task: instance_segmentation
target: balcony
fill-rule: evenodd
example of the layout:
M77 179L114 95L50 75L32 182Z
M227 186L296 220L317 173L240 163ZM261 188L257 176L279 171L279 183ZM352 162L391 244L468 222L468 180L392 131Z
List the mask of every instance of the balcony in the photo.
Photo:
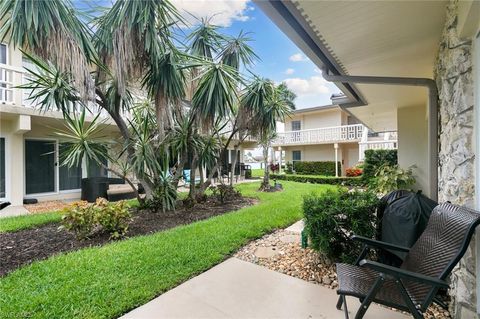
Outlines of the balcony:
M22 94L21 90L13 88L16 86L21 84L23 79L23 69L4 64L0 64L0 104L22 105Z
M339 126L293 131L278 133L278 136L271 145L276 146L302 145L313 144L323 144L349 142L360 142L365 131L367 132L364 125L360 124L355 124L353 125L345 125Z

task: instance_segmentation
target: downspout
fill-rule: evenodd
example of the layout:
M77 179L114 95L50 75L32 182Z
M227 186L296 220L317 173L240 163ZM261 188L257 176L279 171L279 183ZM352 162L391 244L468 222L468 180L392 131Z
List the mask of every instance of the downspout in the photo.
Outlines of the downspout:
M437 202L438 198L438 92L436 84L434 80L426 78L389 77L373 76L360 76L338 75L331 75L326 68L323 68L323 77L328 81L332 82L369 84L390 85L413 86L419 86L426 87L428 90L429 101L428 108L428 163L430 187L430 197ZM354 106L347 103L339 105L344 107L349 106Z

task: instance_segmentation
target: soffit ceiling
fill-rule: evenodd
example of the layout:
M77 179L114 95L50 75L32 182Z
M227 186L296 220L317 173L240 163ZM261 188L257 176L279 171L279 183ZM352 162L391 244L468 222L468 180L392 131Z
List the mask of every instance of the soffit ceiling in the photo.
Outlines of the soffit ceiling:
M346 74L355 75L364 75L406 77L433 77L434 62L445 19L447 1L294 1L293 4L318 37L317 41L322 41L343 68ZM397 130L396 111L400 107L425 105L427 98L426 88L397 86L355 84L368 104L367 106L349 108L350 112L375 131Z

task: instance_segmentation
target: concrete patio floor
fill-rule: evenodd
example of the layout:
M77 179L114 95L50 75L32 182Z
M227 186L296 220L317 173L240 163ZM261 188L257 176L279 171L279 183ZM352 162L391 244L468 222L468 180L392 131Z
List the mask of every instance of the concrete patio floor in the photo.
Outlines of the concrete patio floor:
M333 290L270 270L260 266L234 258L230 258L224 262L158 297L146 304L128 313L120 318L127 319L154 318L300 318L318 318L339 319L344 318L343 311L338 311L335 307L337 296ZM366 315L365 319L404 319L409 317L376 305L372 305ZM349 311L356 310L360 303L355 299L348 299Z

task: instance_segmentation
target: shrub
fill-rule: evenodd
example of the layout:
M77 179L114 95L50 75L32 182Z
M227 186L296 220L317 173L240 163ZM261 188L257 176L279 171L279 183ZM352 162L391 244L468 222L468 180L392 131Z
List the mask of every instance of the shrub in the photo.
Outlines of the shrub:
M279 164L277 164L271 163L269 166L270 169L272 173L275 173L279 171Z
M295 162L293 166L294 171L298 174L311 175L335 176L335 161L302 161L300 162ZM341 165L338 161L338 170L339 176L341 173Z
M351 168L347 168L346 171L346 176L349 177L357 177L362 175L363 171L363 170L357 167L353 167Z
M161 173L156 184L156 188L154 189L152 194L152 198L145 203L145 207L157 211L160 209L164 212L167 210L174 210L176 203L178 194L175 186L172 182L172 177L165 173Z
M398 161L397 156L397 150L386 150L382 149L378 150L365 150L365 157L363 171L363 176L367 181L373 178L377 172L379 168L385 165L392 166L397 165Z
M411 166L407 169L403 169L396 165L392 166L384 165L377 171L373 184L376 190L380 193L386 194L394 190L403 189L407 189L411 187L416 181L413 175L413 170L414 166Z
M271 175L271 178L275 180L283 180L303 183L322 184L326 184L346 186L363 186L366 182L360 177L328 177L316 176L300 175L292 174L294 175L284 174L275 175Z
M228 201L230 201L241 197L240 191L236 190L233 186L222 184L218 184L220 185L208 187L212 192L212 196L222 204Z
M96 203L97 213L97 217L99 225L106 231L115 239L123 236L127 233L128 227L128 223L131 219L131 216L128 203L125 201L121 201L113 203L109 203L104 199L97 199Z
M78 239L83 239L88 237L93 231L96 225L97 225L96 210L93 204L74 203L63 210L64 214L63 214L61 223L64 228L75 233Z
M321 252L334 261L351 262L355 260L359 253L359 248L350 238L351 235L355 234L373 238L375 234L375 212L379 201L375 193L368 191L347 191L343 189L339 189L335 191L330 190L320 195L313 194L305 197L303 203L303 209L305 220L305 228L310 239L313 248Z
M287 162L286 165L285 172L288 174L292 174L293 172L293 164L291 162Z
M126 234L128 227L128 222L131 218L128 203L124 201L114 203L110 203L106 200L102 198L98 198L96 202L92 204L75 203L64 210L64 214L62 217L62 227L75 233L78 239L83 239L87 238L98 231L103 230L109 233L112 238L118 238Z

